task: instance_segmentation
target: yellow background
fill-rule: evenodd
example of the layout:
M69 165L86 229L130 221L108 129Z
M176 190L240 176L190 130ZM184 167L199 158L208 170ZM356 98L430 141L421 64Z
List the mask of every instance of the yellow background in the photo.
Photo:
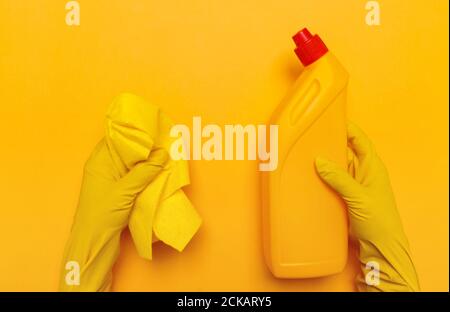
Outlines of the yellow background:
M293 52L292 35L304 25L321 36L351 74L348 104L350 117L364 129L375 143L388 168L423 290L448 291L448 204L448 0L381 0L381 26L371 28L365 24L365 0L245 0L211 1L81 0L81 27L70 27L65 24L65 0L0 0L0 247L0 291L56 291L61 256L77 203L83 164L97 141L102 137L104 113L112 98L122 91L134 92L157 104L176 121L190 125L194 114L202 117L204 123L261 123L266 120L300 72L301 67ZM115 270L114 290L285 290L289 291L354 290L354 277L358 268L354 245L350 250L349 264L343 274L321 279L285 281L273 279L263 263L257 164L252 161L191 162L192 184L187 191L204 220L202 228L186 250L180 254L163 245L155 247L152 263L139 258L127 232L123 236L121 255Z

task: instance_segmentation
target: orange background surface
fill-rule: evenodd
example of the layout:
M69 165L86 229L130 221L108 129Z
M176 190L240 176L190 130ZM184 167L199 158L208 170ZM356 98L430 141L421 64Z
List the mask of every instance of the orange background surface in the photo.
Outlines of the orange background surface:
M157 104L177 122L191 124L193 115L201 116L204 123L231 124L264 123L300 72L301 67L293 52L292 35L304 25L319 34L351 74L348 103L349 117L361 126L372 139L388 168L423 290L448 291L449 264L448 199L448 0L381 0L381 26L371 27L365 24L365 0L302 0L156 1L134 0L81 0L81 26L72 28L65 24L65 0L0 0L0 203L0 291L56 291L63 249L77 204L83 165L94 146L102 137L105 110L114 96L123 91L134 92ZM352 291L358 266L354 245L350 250L349 261L344 273L326 278L303 280L275 280L263 263L257 163L248 161L191 161L192 185L187 192L204 220L202 228L184 252L179 253L160 243L156 246L152 263L139 258L128 233L124 233L120 258L114 270L114 290L192 290Z

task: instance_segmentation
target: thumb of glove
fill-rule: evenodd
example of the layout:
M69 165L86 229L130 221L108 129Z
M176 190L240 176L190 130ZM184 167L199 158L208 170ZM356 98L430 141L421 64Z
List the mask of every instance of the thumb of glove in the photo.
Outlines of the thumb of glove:
M144 190L147 185L159 174L164 167L168 159L168 155L166 151L162 149L158 149L153 151L152 151L148 160L141 162L137 164L123 177L118 181L118 186L122 193L131 196L135 196Z

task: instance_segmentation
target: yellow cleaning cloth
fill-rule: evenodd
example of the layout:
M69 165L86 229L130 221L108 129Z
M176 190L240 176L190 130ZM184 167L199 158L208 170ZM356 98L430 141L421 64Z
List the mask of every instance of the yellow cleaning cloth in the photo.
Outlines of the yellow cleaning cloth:
M136 199L128 224L134 243L140 256L148 259L152 259L152 241L159 240L181 252L198 229L201 223L200 217L181 188L189 184L189 174L187 162L183 160L174 160L170 159L163 170ZM171 143L176 139L169 136L172 123L156 106L133 94L125 93L116 97L107 111L106 132L106 143L114 165L118 172L119 176L123 176L139 162L147 160L152 150L163 149L169 152Z

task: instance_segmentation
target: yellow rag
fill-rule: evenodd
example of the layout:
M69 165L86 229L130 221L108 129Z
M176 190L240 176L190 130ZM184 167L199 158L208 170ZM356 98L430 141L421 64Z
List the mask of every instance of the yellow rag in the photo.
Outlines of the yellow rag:
M134 243L140 256L147 259L152 259L152 241L159 240L181 252L198 229L202 220L181 188L190 183L187 161L181 160L174 160L170 159L163 170L136 199L128 224ZM176 139L169 136L170 130L173 125L169 118L160 111L158 107L133 94L123 93L116 97L107 111L106 132L106 143L115 168L120 176L124 175L139 162L147 160L152 150L161 148L169 152L171 143Z

